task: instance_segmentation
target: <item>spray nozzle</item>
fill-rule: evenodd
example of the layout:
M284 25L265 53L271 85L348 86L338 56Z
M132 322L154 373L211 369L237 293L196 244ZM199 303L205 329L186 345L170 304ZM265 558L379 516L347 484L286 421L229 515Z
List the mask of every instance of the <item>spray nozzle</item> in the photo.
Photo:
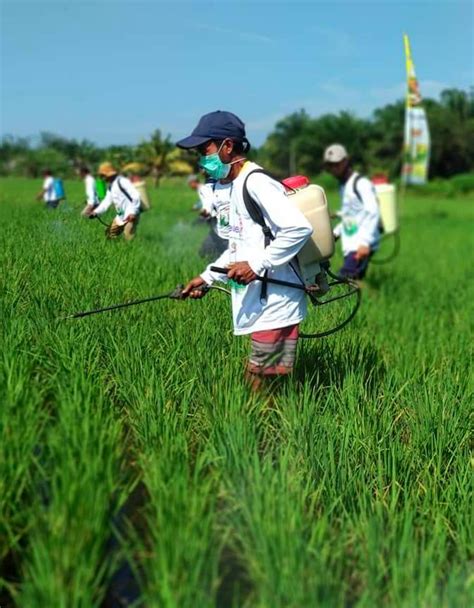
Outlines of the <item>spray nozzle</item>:
M184 285L182 284L178 284L173 292L167 296L171 299L184 299L182 293L184 289ZM208 292L211 286L205 285L195 289L203 292L203 294L204 294Z
M182 297L182 292L184 288L184 285L182 284L178 284L174 290L169 294L169 298L172 299L181 299Z

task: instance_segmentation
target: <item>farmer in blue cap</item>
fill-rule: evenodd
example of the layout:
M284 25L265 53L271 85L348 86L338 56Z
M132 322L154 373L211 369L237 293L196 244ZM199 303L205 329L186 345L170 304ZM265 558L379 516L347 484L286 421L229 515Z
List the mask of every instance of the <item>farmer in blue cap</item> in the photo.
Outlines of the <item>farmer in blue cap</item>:
M247 367L247 376L255 389L260 386L263 377L286 375L292 371L296 352L299 325L306 315L305 293L301 290L265 283L265 290L256 279L259 275L291 282L299 282L299 269L295 257L312 233L311 225L286 195L283 185L263 172L258 165L247 160L245 156L250 147L243 122L231 112L215 111L203 116L190 136L176 143L183 149L196 149L199 154L199 165L210 177L216 180L215 193L217 206L228 210L228 247L215 262L207 267L203 273L189 282L182 293L184 297L200 298L205 294L201 288L214 282L226 280L231 286L234 335L251 335L251 352ZM264 227L252 219L245 201L250 198L263 215ZM227 268L227 276L210 270L212 265Z

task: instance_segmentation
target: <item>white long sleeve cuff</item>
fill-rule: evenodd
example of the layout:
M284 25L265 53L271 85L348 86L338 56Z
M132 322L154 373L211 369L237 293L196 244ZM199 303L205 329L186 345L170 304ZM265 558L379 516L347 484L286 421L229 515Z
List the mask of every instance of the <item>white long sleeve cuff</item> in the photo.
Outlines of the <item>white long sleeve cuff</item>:
M227 282L227 276L223 274L215 272L210 270L211 266L226 268L229 264L229 249L226 249L215 261L208 265L204 272L200 274L201 278L209 285L212 285L216 281Z
M112 204L112 197L110 191L108 191L106 196L96 209L95 208L94 213L97 215L101 215L107 211L110 207Z

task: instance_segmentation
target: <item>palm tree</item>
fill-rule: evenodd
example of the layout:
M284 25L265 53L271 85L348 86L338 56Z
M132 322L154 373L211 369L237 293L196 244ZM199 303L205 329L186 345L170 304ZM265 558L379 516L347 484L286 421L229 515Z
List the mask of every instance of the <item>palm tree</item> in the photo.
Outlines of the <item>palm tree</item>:
M174 148L169 135L165 138L163 138L159 129L156 129L151 135L150 140L142 142L137 148L136 155L137 160L147 166L149 174L153 176L153 185L157 187L161 178L169 171L167 156Z

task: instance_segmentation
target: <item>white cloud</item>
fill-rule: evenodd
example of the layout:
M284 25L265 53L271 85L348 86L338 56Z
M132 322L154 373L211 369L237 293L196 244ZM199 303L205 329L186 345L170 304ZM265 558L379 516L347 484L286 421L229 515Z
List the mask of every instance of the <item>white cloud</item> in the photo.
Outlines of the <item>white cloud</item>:
M235 36L244 40L255 42L272 43L275 41L273 39L265 35L253 32L238 30L240 29L222 28L223 27L207 24L195 24L195 28L217 34L222 34Z

